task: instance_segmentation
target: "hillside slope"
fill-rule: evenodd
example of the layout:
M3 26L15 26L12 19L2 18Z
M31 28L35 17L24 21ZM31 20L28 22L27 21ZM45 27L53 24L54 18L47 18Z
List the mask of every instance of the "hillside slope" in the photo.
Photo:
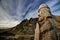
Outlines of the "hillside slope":
M6 38L11 36L11 38L15 38L15 35L17 38L17 35L21 35L19 36L23 35L27 36L25 35L33 35L34 37L34 32L37 21L38 23L38 18L32 18L29 20L26 19L24 20L19 24L12 28L8 29L0 29L0 37L3 36ZM58 33L57 33L59 37L59 40L60 40L60 16L53 16L53 19L55 23L56 28ZM7 40L10 38L6 39ZM18 36L18 38L19 38L19 37ZM5 39L4 38L4 40L5 40Z

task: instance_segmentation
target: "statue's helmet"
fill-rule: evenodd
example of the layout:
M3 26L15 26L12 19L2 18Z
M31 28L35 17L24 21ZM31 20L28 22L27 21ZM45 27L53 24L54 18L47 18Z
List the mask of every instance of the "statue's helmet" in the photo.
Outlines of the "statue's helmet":
M50 9L47 4L42 4L39 6L38 13L38 17L40 15L41 16L46 16L44 17L51 16L51 12ZM42 14L43 15L41 15L41 14Z
M44 8L49 8L50 9L47 4L41 4L39 7L39 9Z

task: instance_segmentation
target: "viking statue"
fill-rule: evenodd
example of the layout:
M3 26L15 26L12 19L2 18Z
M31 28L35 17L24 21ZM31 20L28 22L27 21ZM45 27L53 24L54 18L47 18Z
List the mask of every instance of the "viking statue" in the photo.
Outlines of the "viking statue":
M43 4L41 5L40 6L38 12L39 19L38 20L38 26L36 26L35 33L35 39L33 40L58 40L57 35L56 29L55 28L53 18L52 20L53 17L51 13L50 8L47 6L49 5ZM38 30L38 28L39 28L39 29ZM37 30L39 31L36 31ZM37 34L37 35L36 36L36 34ZM37 36L38 35L40 36Z

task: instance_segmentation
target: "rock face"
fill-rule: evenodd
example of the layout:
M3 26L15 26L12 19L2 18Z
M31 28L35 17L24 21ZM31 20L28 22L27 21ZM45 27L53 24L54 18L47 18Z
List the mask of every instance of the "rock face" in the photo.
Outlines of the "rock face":
M35 33L34 40L39 40L39 33L40 35L39 30L39 25L40 24L36 23Z
M5 29L6 31L3 31L3 29L2 30L3 32L0 32L0 38L1 40L25 40L25 39L27 40L24 36L26 36L26 35L31 35L29 37L31 38L28 38L29 40L33 40L34 39L34 30L35 30L35 25L36 25L37 21L38 18L31 18L30 20L27 20L27 19L23 20L21 23L16 26L14 28L11 28L11 29ZM60 26L59 25L60 25L60 20L59 19L60 17L59 16L54 16L54 19L56 24L55 26L56 26L58 33L57 33L59 37L59 40L60 40ZM17 35L20 35L20 36L17 36ZM23 35L21 36L21 35ZM31 37L30 37L31 36Z
M49 7L47 7L49 6L45 4L41 4L39 8L38 13L39 19L38 19L40 26L39 30L40 28L40 40L58 40L57 31L55 27L55 23L53 15L52 15Z
M0 39L3 40L33 40L34 36L35 28L36 23L38 18L32 18L29 20L26 19L24 20L19 24L13 28L9 29L4 29L7 31L3 31L3 28L2 31L0 33Z
M40 7L42 8L39 8L39 10L38 10L38 16L39 16L39 18L31 18L30 20L24 19L22 22L14 27L9 29L2 29L0 30L0 40L57 40L57 39L55 39L56 38L58 37L58 40L60 40L60 20L59 19L60 19L60 17L59 16L55 16L51 14L51 12L50 12L50 8L48 7L48 5L42 4ZM52 27L55 27L57 29L56 31L58 31L54 33L53 31L55 30ZM53 23L51 22L53 20L55 24L54 25L52 25ZM53 39L53 36L54 34L56 35L54 36L54 39ZM36 23L38 23L36 26ZM55 34L55 33L57 33L57 34ZM57 37L55 37L57 35ZM39 26L38 25L39 24Z

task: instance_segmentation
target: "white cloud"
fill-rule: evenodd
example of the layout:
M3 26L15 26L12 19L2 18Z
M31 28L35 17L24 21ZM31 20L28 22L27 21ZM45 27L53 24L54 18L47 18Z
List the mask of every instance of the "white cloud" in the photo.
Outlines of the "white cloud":
M17 0L17 2L16 4L13 0L3 0L1 1L0 10L0 29L12 28L13 27L19 23L20 21L24 19L23 17L27 11L28 11L28 12L25 17L25 20L27 18L28 19L32 18L30 17L34 18L38 17L38 13L37 9L35 10L30 9L31 6L33 8L39 3L37 2L42 0L35 0L26 6L25 3L26 5L26 1L22 0ZM59 1L51 1L51 0L48 2L45 3L49 5L48 6L51 8L51 12L52 11L56 9L58 8L55 8L59 6L52 7L54 6L52 5L54 5ZM60 14L59 15L60 12L59 10L58 12L53 13L54 15L56 13L56 16L58 14L59 16ZM16 6L16 9L13 8ZM14 13L14 16L11 15ZM12 14L9 14L10 13ZM16 14L15 15L15 13L16 13ZM13 20L13 21L12 22L12 20ZM15 22L15 20L16 20L16 21ZM18 22L18 20L19 20L19 21ZM16 0L15 0L15 1L16 1Z
M0 23L0 29L5 29L14 27L21 22L15 21L5 20L1 20Z
M9 13L7 12L0 6L0 29L4 29L11 28L15 26L20 22L17 21L12 21L11 16L7 14Z

